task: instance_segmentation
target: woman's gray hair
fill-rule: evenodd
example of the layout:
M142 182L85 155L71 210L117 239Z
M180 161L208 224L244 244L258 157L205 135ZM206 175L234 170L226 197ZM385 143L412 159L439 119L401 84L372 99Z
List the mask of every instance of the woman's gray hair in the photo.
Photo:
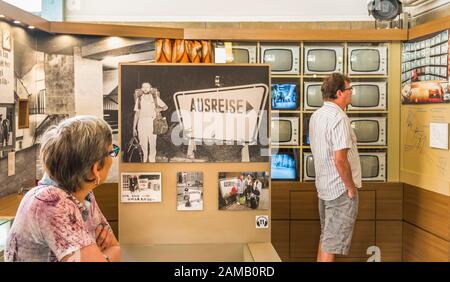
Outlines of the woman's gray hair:
M95 162L100 161L100 167L104 166L104 157L107 156L108 147L112 142L112 135L110 126L102 119L92 116L77 116L65 120L55 126L50 127L45 133L42 139L41 146L41 158L47 172L52 180L56 182L64 189L69 192L75 192L80 188L80 184L84 181L89 182L95 181L95 179L89 179L90 171Z

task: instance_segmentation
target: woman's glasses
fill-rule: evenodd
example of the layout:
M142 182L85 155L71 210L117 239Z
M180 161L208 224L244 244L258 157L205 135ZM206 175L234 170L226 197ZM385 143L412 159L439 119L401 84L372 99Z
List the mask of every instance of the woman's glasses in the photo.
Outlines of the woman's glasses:
M112 157L114 157L112 158L117 157L117 155L118 155L120 151L120 147L114 144L112 144L113 149L112 150L108 152L108 156Z

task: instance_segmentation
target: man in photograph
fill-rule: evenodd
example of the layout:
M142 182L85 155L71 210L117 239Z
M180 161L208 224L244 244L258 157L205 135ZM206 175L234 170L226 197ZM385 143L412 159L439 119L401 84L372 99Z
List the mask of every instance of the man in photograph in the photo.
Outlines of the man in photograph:
M334 73L325 79L321 88L324 104L321 108L315 111L311 117L309 127L310 144L314 160L316 178L315 185L318 193L321 228L321 233L317 258L318 262L333 262L336 254L347 255L350 249L354 226L358 212L358 195L357 188L361 188L361 170L360 161L357 149L357 141L348 117L345 112L346 107L351 103L352 91L349 78L339 73Z
M0 114L0 147L3 147L3 127L2 123L3 119L3 114Z
M10 122L8 118L4 118L0 117L0 121L1 136L2 137L0 141L1 145L6 147L7 146L8 146L9 137L10 129Z
M160 99L159 91L148 82L144 82L139 92L138 90L134 110L135 112L133 124L133 136L138 136L143 152L143 162L156 162L156 148L157 136L154 132L154 121L162 111L164 111L168 109L167 105Z

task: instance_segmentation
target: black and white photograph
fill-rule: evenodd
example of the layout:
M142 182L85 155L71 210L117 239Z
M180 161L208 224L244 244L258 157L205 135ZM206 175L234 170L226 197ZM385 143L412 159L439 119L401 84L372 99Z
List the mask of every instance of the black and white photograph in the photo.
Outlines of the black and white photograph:
M122 173L121 178L121 202L161 202L162 198L161 196L162 192L161 177L161 173L157 172L148 172L146 173Z
M199 211L203 210L203 172L177 172L177 211Z
M192 162L267 162L270 153L268 149L268 124L267 119L269 88L269 66L227 65L121 64L120 90L121 108L121 139L123 146L123 162L143 163Z
M12 37L11 33L8 29L4 28L0 21L0 44L0 62L0 103L14 103L14 88L15 84L14 79L14 53L11 46Z
M14 149L14 142L15 144L14 137L15 139L14 132L14 127L15 129L14 120L14 105L5 105L0 104L0 151L10 149Z
M269 172L220 172L218 186L219 191L218 196L218 204L219 210L239 211L246 210L268 210L269 208L270 197L269 190Z

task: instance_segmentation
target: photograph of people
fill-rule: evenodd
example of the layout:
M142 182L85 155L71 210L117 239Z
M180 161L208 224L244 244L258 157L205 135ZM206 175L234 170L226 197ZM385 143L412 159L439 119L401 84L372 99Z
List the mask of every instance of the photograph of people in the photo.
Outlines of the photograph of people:
M149 203L156 202L161 202L162 198L161 183L161 172L141 172L137 173L121 173L121 202L145 202Z
M5 148L13 145L13 135L12 116L13 116L11 111L13 107L0 107L0 148Z
M143 82L141 88L137 92L134 110L133 131L133 136L138 137L143 153L143 162L156 162L156 154L157 134L154 134L154 120L159 116L162 111L166 111L168 108L166 104L161 100L159 92L155 87L154 89L149 82Z
M102 119L91 116L78 116L66 120L55 126L50 127L43 136L41 143L41 157L46 173L38 186L26 193L21 202L7 239L5 250L5 261L12 262L26 261L31 262L92 261L99 262L120 261L121 251L118 241L112 231L111 227L102 213L94 197L93 190L105 181L112 164L112 158L116 157L120 150L117 146L112 144L112 135L110 126Z
M181 211L196 210L203 210L203 172L177 172L177 210Z
M123 64L121 68L120 85L121 140L124 148L122 158L123 162L130 163L194 163L235 162L265 162L269 160L268 147L268 118L269 74L267 66L202 65L158 64ZM215 84L216 77L228 82L226 85Z
M219 210L248 210L259 209L261 210L268 209L269 205L269 183L268 174L265 172L223 172L219 174Z
M325 78L321 88L324 105L312 114L309 125L309 132L316 176L315 185L318 193L321 228L321 233L318 251L317 261L322 262L334 261L336 255L345 255L349 253L355 223L358 212L358 188L362 188L360 159L357 148L357 140L349 119L345 112L346 107L351 103L352 95L352 89L349 78L340 73L334 73L330 76Z

